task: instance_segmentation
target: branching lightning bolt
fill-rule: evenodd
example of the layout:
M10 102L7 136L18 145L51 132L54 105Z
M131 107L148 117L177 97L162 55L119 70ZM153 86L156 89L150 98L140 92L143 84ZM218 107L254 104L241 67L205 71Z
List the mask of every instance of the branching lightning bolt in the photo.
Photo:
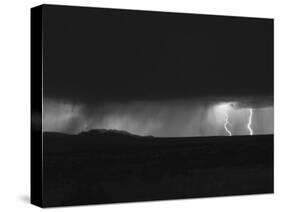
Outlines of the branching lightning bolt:
M250 135L253 135L253 131L251 127L252 121L253 110L251 107L249 110L249 118L247 128L249 129Z
M224 127L229 136L233 136L232 135L231 131L227 128L227 125L230 124L229 121L229 117L226 111L225 113L225 120Z

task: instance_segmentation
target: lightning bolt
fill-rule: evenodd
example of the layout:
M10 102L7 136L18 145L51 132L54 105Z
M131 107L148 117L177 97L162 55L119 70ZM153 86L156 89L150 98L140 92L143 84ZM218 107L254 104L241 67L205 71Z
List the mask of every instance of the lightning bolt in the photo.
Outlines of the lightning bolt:
M227 128L227 125L230 124L229 121L229 117L226 111L225 113L225 120L224 127L229 136L233 136L232 135L231 131Z
M249 128L250 135L253 135L253 131L251 127L252 121L253 110L251 107L249 110L249 118L247 126L248 130Z

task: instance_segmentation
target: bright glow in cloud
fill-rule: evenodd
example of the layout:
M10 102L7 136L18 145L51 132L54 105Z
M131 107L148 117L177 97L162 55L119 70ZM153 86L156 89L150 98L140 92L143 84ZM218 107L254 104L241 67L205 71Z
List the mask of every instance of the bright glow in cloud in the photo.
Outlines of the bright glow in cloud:
M224 123L223 125L226 132L229 136L232 136L232 134L228 127L228 125L231 125L229 121L229 114L228 114L230 110L232 110L234 105L236 104L231 102L229 103L222 103L216 106L215 107L216 113L218 116L223 114L224 116Z

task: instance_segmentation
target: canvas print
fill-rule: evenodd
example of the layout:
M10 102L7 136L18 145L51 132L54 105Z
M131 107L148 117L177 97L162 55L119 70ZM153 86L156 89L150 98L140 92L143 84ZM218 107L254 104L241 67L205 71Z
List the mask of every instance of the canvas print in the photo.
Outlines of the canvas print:
M32 93L32 124L31 159L32 173L31 202L42 207L158 200L252 194L273 193L273 144L274 122L273 85L273 19L264 18L238 17L145 11L49 5L42 5L31 9Z

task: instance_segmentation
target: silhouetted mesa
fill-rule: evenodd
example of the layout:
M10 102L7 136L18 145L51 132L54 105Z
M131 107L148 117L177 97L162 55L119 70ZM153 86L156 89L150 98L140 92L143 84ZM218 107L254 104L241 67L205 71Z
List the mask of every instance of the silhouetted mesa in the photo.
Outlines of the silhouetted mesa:
M142 137L151 137L149 136L142 136L134 134L124 130L108 129L91 129L93 130L85 131L84 131L78 134L85 136L95 136L93 135L100 136L125 136Z

